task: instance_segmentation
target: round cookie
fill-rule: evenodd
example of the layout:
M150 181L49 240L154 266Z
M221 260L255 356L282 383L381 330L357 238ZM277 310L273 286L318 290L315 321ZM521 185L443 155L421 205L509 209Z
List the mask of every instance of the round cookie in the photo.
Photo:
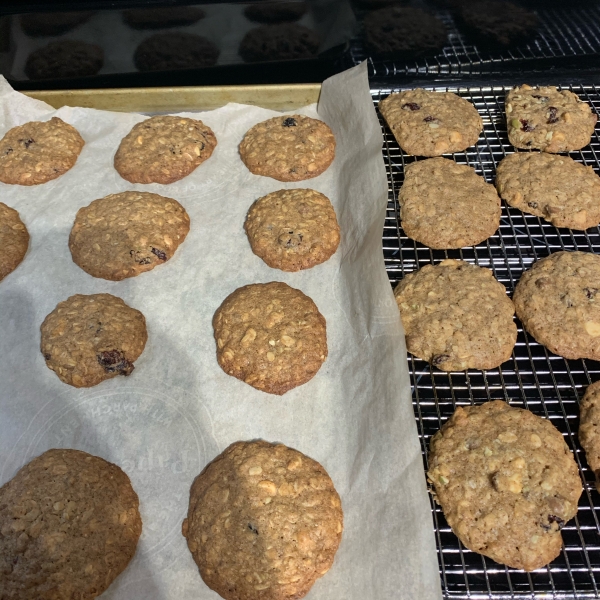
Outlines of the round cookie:
M239 53L245 62L286 61L286 60L307 59L316 57L318 52L320 43L319 38L315 32L301 25L294 23L284 23L272 25L266 25L249 30L240 43Z
M296 271L310 268L327 260L335 253L339 244L340 232L334 209L327 197L316 190L306 189L283 189L258 199L250 208L244 226L253 252L262 259L268 266L286 271Z
M336 144L335 138L330 128L322 121L301 115L282 115L257 124L246 133L239 147L241 159L250 171L254 174L270 177L283 182L306 180L317 176L324 172L334 160Z
M143 72L154 71L166 71L182 69L192 69L208 67L216 64L220 51L216 45L205 37L190 33L178 31L178 32L159 33L151 36L142 41L135 51L134 56L134 63L137 69Z
M300 291L281 282L272 282L265 284L252 284L237 289L225 299L213 317L214 334L217 346L217 361L225 372L264 392L281 395L313 378L327 357L328 352L325 319L311 299Z
M561 434L548 419L543 419L526 410L512 407L497 399L478 406L458 407L450 419L432 439L430 446L428 479L434 486L436 499L453 531L466 547L509 567L531 571L543 567L559 555L562 545L561 528L575 515L582 488L576 463Z
M470 167L444 158L432 158L409 164L405 169L405 179L398 197L402 226L408 237L435 249L453 249L476 245L490 237L498 229L501 215L501 202L493 185L489 184Z
M580 422L578 436L582 447L586 454L586 459L591 469L594 473L596 477L596 488L600 492L600 380L588 386L580 405Z
M481 268L462 261L448 259L436 265L426 265L418 271L408 274L397 286L394 292L405 331L407 348L409 352L444 371L457 371L469 369L493 369L509 359L516 341L517 329L513 320L514 306L503 285L496 280L489 269Z
M381 57L398 58L410 58L435 53L442 50L448 39L445 25L433 15L418 8L399 6L391 6L368 13L364 19L364 31L365 45L368 52Z
M59 40L50 43L46 46L32 52L27 59L24 69L28 78L32 80L75 78L96 75L102 67L104 62L104 54L102 48L97 45L75 40Z
M85 143L77 130L56 116L48 121L41 122L35 121L10 129L0 141L0 181L7 184L34 185L45 183L62 175L74 166Z
M592 168L576 162L568 156L562 156L541 152L511 154L501 161L497 169L496 186L503 199L509 204L527 213L541 217L558 227L582 230L596 226L600 223L600 179Z
M250 20L255 22L268 24L272 23L291 22L296 21L302 17L307 11L307 3L302 1L296 2L274 2L266 1L248 5L244 11L244 15Z
M483 127L482 119L473 105L466 100L453 93L428 91L418 88L390 95L379 103L379 110L386 121L399 145L406 153L419 156L433 157L448 153L460 152L476 144Z
M517 148L526 149L536 149L552 153L557 153L578 150L589 144L597 121L597 116L586 102L581 101L577 95L567 90L559 90L553 86L537 87L523 85L512 88L508 93L506 99L506 109L508 136L511 144Z
M192 6L171 6L167 7L145 8L131 9L123 11L123 19L126 24L135 29L162 29L171 27L191 25L204 18L206 14L201 8Z
M516 287L513 297L518 317L529 334L552 352L568 359L588 358L594 360L600 360L600 278L600 257L594 254L574 251L576 252L557 252L534 263L530 270L524 272Z
M3 251L0 255L0 282L21 263L28 249L30 236L17 211L0 202L0 247Z
M151 270L172 258L179 246L185 240L190 228L190 220L185 210L176 200L147 192L130 191L110 195L94 201L86 207L79 209L69 238L69 246L74 262L92 276L114 281L118 281Z
M343 514L340 499L328 474L318 462L297 451L280 444L256 441L234 443L210 463L195 480L191 488L188 515L181 530L206 585L227 600L270 600L299 599L306 595L316 580L324 575L331 567L342 536Z
M9 482L0 488L0 597L6 600L51 600L71 598L91 600L102 594L126 567L134 555L142 529L138 498L127 475L116 465L82 451L67 449L51 449L26 464Z
M93 13L93 11L73 11L69 12L31 13L21 15L20 18L21 27L25 33L32 37L58 35L62 34L87 21Z
M169 184L185 177L211 156L217 144L216 138L212 130L201 121L188 118L169 116L155 116L136 124L121 142L114 158L114 167L123 178L132 183L154 183Z
M142 353L147 341L146 320L141 312L128 306L122 299L108 294L83 295L77 294L58 304L54 310L47 316L41 326L41 351L49 368L54 371L63 382L76 387L92 387L105 380L121 375L129 376L134 369L133 364Z

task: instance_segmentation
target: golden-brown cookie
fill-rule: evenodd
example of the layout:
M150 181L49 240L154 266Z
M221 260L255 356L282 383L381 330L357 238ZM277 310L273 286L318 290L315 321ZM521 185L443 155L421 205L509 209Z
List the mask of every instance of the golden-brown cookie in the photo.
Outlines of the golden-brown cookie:
M330 569L342 537L343 515L340 499L328 474L318 462L297 451L280 444L255 441L234 443L210 463L195 480L191 488L188 515L183 523L182 531L204 582L226 600L286 600L299 599L306 595L316 580Z
M3 251L0 255L0 281L15 269L22 261L27 251L29 243L29 234L25 226L21 220L17 211L0 202L0 247Z
M585 453L588 464L596 476L596 488L600 492L600 380L588 386L581 402L580 407L580 422L578 434L579 440Z

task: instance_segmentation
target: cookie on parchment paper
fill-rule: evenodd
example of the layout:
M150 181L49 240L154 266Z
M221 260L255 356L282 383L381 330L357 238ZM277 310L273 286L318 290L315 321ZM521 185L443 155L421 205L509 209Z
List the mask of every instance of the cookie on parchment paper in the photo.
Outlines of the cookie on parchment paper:
M217 144L216 138L212 130L201 121L189 118L170 116L155 116L136 124L128 134L123 138L115 155L114 162L115 168L124 179L133 183L154 183L169 184L188 175L211 156Z
M54 371L63 382L76 387L92 387L105 380L121 375L130 375L134 368L134 362L143 352L147 339L146 322L143 313L130 307L120 298L107 294L81 295L77 294L58 304L41 325L41 351L49 368Z
M304 597L317 579L321 577L331 568L342 537L343 515L340 498L331 479L321 464L302 453L281 444L254 441L234 443L210 463L195 480L191 488L188 514L183 523L182 532L206 585L227 600L290 600Z
M245 62L282 61L313 58L317 56L320 42L317 34L305 26L294 23L281 23L277 24L265 25L250 30L240 42L239 53Z
M147 192L130 191L110 195L94 201L86 207L79 209L69 237L69 246L74 262L91 276L117 281L149 271L171 259L188 234L190 227L190 220L186 211L176 200Z
M379 103L379 109L401 148L408 154L431 157L462 151L476 144L483 127L483 122L475 107L471 103L455 94L448 92L434 92L418 88L392 94Z
M427 265L419 270L409 274L399 282L394 292L405 331L407 348L409 352L444 371L458 371L468 369L493 369L509 359L516 341L517 329L513 320L514 306L502 284L495 279L491 271L460 260L447 259L436 265Z
M531 571L543 567L559 555L562 544L561 528L576 515L578 502L582 489L576 463L561 434L548 419L540 418L529 411L513 407L497 399L478 406L458 407L450 419L432 439L430 447L428 479L434 486L436 499L453 531L466 547L509 567Z
M578 434L579 440L583 449L584 449L587 462L596 477L596 488L600 492L600 380L588 386L581 402L580 407L580 422Z
M327 124L322 121L301 115L284 115L269 119L254 126L246 133L239 147L241 159L252 173L269 177L285 182L306 180L317 176L324 172L334 160L336 143L333 133Z
M534 87L523 85L515 87L508 92L506 99L506 111L508 135L510 143L517 148L526 149L536 149L552 153L558 153L578 150L589 144L598 118L587 103L580 100L578 96L569 90L559 90L553 86Z
M513 297L517 315L526 329L538 342L546 347L552 352L568 359L587 358L600 361L600 257L591 253L574 251L570 252L563 251L554 253L534 263L532 267L522 275L515 289Z
M291 22L299 20L306 12L308 8L306 2L301 1L289 2L282 2L278 1L272 2L268 1L260 2L248 5L244 11L244 15L250 20L255 22L268 24L273 23Z
M145 8L129 9L123 11L123 19L126 24L135 29L161 29L173 27L190 25L204 18L206 14L201 8L192 6L171 6L167 7Z
M281 282L272 282L265 284L252 284L237 289L225 299L213 317L214 334L217 346L217 359L223 371L264 392L281 395L313 378L327 357L328 351L325 319L311 299L300 291Z
M96 75L102 67L104 62L104 52L100 46L77 40L59 40L50 43L46 46L32 52L27 59L24 69L28 79L35 80L72 78Z
M134 555L142 529L138 498L127 475L116 465L82 451L67 449L53 449L47 451L27 464L0 489L0 595L3 600L52 600L72 598L91 600L102 594L126 567Z
M21 263L28 249L30 236L17 211L0 202L0 247L3 251L0 255L0 282Z
M324 194L312 189L282 189L256 200L249 210L244 226L253 252L271 267L287 271L296 271L310 268L326 261L336 252L340 239L340 231L334 209L330 201Z
M499 227L501 211L501 203L494 187L467 165L460 165L451 160L439 157L411 163L405 169L405 179L399 194L400 214L402 226L408 237L436 249L453 249L476 245L490 237Z
M10 129L0 141L0 181L8 184L31 185L41 184L59 177L74 166L85 143L77 130L56 116L48 121L33 121Z

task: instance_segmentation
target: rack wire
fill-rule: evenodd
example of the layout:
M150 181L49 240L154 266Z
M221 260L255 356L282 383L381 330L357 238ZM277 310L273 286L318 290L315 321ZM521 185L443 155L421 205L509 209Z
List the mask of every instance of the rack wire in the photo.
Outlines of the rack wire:
M490 399L504 399L514 406L525 408L551 421L563 435L574 454L584 486L577 516L563 528L563 552L549 566L529 574L503 566L465 548L451 531L439 507L431 500L443 594L447 599L553 598L600 598L600 494L595 490L594 479L577 438L579 403L587 386L600 378L600 363L587 360L568 360L552 354L528 335L518 321L518 340L510 360L493 370L444 373L409 354L408 360L413 392L413 404L421 442L425 470L430 439L460 405L479 404ZM388 127L380 116L384 141L383 150L389 185L389 200L383 235L384 259L392 286L408 273L446 258L461 259L490 269L511 295L521 275L535 261L561 249L600 253L600 227L580 232L557 228L539 218L503 204L500 228L496 234L479 245L459 250L432 250L408 238L402 229L399 217L398 193L402 184L405 165L418 159L402 152ZM425 87L454 92L472 102L482 117L485 128L476 146L452 156L457 163L470 165L489 182L494 182L496 167L503 157L515 151L508 141L504 115L505 87ZM599 126L590 145L569 155L600 173L600 130ZM600 90L593 86L567 86L574 91L600 114ZM397 88L371 90L375 105Z

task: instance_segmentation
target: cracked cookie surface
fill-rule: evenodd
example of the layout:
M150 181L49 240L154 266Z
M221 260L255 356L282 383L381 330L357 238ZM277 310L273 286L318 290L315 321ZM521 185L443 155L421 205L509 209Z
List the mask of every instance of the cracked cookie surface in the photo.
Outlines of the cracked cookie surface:
M329 259L336 252L340 238L340 232L335 213L330 201L326 196L315 190L307 189L289 189L276 191L255 201L248 213L245 224L245 229L253 252L271 267L287 271L296 271L310 268Z
M91 276L117 281L149 271L171 259L188 234L190 227L189 217L185 210L176 200L151 193L130 191L110 195L94 201L86 207L79 209L69 238L69 246L74 262Z
M559 90L553 86L537 87L522 85L509 90L506 99L506 111L508 135L510 143L517 148L526 149L536 149L551 153L558 153L578 150L589 144L597 122L597 116L586 102L581 101L577 95L567 90Z
M482 119L473 105L466 100L453 93L427 91L420 88L392 94L380 102L379 109L403 151L409 154L430 157L462 151L476 143L483 128Z
M514 306L502 284L495 279L491 271L459 260L448 259L436 265L427 265L418 271L409 274L399 282L394 292L405 331L407 348L409 352L444 371L458 371L468 369L493 369L509 359L516 341L517 329L513 320Z
M115 155L114 162L115 168L123 178L132 183L151 183L170 184L187 176L211 156L218 142L212 130L201 121L187 118L171 116L155 116L136 124L128 134L123 138Z
M0 256L0 282L21 263L28 249L30 236L17 211L0 202L0 248L2 248L2 253Z
M575 252L557 252L534 263L532 267L522 275L515 289L514 300L517 315L526 329L538 342L546 347L552 352L568 359L587 358L600 361L600 257L592 253L573 251Z
M69 78L91 76L97 74L104 64L104 52L100 46L76 40L58 40L50 43L46 46L32 52L29 56L24 67L26 75L33 80Z
M204 582L227 600L287 600L303 598L315 582L330 569L342 537L343 515L340 499L328 474L318 462L291 448L262 441L234 443L211 462L195 480L191 488L188 515L183 524L182 531Z
M264 392L280 395L312 379L326 359L328 352L325 320L312 300L300 291L281 282L272 282L265 284L252 284L237 289L225 299L213 317L213 325L219 365L227 373Z
M56 600L70 598L91 600L102 594L133 558L142 529L138 498L127 475L117 466L95 456L77 450L54 449L47 451L27 464L8 482L0 488L0 595L3 600Z
M41 351L49 368L54 371L63 382L76 387L91 387L105 380L121 375L130 375L134 368L133 364L143 352L147 339L146 323L143 314L139 311L130 307L120 298L107 294L81 295L77 294L58 304L41 325Z
M398 198L401 209L400 214L402 226L408 237L436 249L451 249L475 245L489 238L499 227L501 208L500 199L493 185L489 184L470 167L444 158L432 158L407 165L405 169L405 179Z
M48 181L58 178L74 166L85 143L77 130L56 116L48 121L41 122L33 121L10 129L0 141L0 181L7 184L32 185L42 184Z
M317 176L324 172L334 160L336 144L333 132L323 121L300 115L282 115L257 124L246 133L239 147L241 159L252 173L269 177L283 182L306 180Z
M582 447L584 449L587 462L596 477L596 488L600 492L600 380L588 386L580 404L580 421L578 437Z
M252 29L242 39L238 52L245 62L263 62L313 58L317 55L320 43L318 35L310 29L296 23L280 23L278 24L266 25Z

